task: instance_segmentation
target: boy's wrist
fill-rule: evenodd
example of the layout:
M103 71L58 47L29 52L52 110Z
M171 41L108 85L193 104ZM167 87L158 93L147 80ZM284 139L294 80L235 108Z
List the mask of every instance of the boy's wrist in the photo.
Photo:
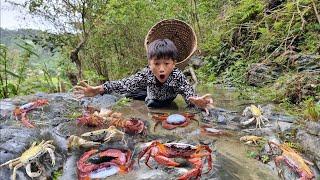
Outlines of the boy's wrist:
M101 86L96 86L96 90L97 94L103 95L105 91L103 85L99 85Z

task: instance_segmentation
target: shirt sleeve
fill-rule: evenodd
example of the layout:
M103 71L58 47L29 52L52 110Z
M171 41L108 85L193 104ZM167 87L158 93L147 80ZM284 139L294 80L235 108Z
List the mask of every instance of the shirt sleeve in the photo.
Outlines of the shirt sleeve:
M196 96L195 92L193 88L183 73L182 72L178 75L181 76L177 79L179 80L178 85L178 89L180 94L181 94L188 105L191 105L191 102L189 101L189 97L194 96Z
M132 92L134 92L139 89L146 89L147 81L147 72L148 72L147 68L144 68L144 69L131 76L120 80L114 81L108 81L103 84L104 92L109 94L112 92L118 93L120 94L124 94Z

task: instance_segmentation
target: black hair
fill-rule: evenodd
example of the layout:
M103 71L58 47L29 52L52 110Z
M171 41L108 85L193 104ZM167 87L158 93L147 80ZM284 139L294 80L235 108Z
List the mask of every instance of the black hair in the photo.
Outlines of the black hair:
M149 44L148 47L147 56L148 60L150 60L154 58L157 60L158 59L162 59L166 58L176 60L178 56L178 51L176 47L172 41L168 39L157 39Z

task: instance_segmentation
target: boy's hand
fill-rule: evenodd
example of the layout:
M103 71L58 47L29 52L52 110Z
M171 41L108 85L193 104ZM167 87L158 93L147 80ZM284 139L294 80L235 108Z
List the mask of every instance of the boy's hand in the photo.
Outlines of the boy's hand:
M208 115L209 113L208 108L212 108L214 107L213 104L213 99L211 98L211 94L206 94L206 95L199 97L191 97L189 98L190 102L198 107L199 107L205 110Z
M84 97L90 97L95 96L104 92L104 90L102 86L91 86L84 82L85 81L80 81L79 85L75 86L73 92L76 98L80 99Z

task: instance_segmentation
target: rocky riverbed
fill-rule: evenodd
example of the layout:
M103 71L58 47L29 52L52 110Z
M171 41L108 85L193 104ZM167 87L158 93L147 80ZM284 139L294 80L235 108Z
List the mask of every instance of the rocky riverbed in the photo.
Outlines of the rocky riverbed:
M320 124L315 122L300 122L297 118L275 111L275 107L270 104L262 105L263 116L270 120L259 130L255 128L255 124L243 125L253 115L242 116L242 112L247 105L241 105L234 107L211 108L209 116L199 111L186 109L179 105L173 108L165 109L147 109L142 101L132 101L125 105L117 105L118 97L110 95L99 96L80 100L74 99L71 94L66 93L52 94L44 94L40 93L34 95L5 99L0 102L1 117L0 128L0 164L21 156L24 151L29 148L34 141L39 142L43 140L53 140L56 163L53 167L48 152L39 158L39 162L45 167L39 179L77 179L77 173L76 163L86 150L82 149L67 152L67 138L73 135L80 135L85 132L100 129L78 125L76 120L88 105L97 108L107 108L122 113L126 118L132 117L142 119L147 128L147 133L133 136L126 135L127 144L116 142L105 144L103 148L110 147L119 147L132 150L134 162L132 169L129 173L110 176L109 179L175 179L188 171L192 168L190 164L179 158L175 160L181 162L181 166L174 168L167 167L158 163L150 158L151 169L144 164L145 158L140 158L140 167L137 163L137 157L139 152L154 140L158 140L164 143L172 142L177 143L185 143L193 145L207 145L213 150L211 154L213 158L213 170L206 174L202 174L202 179L278 179L278 170L283 169L285 179L299 179L298 174L294 173L283 165L276 168L267 143L263 143L257 146L248 146L239 141L240 136L253 135L264 137L266 141L270 140L280 143L289 142L298 144L304 157L314 165L309 165L316 176L319 177L320 159ZM170 130L164 129L161 124L155 127L155 121L151 118L151 114L156 112L179 113L187 111L195 113L200 125L193 120L187 127ZM25 128L12 114L14 108L37 99L48 99L48 105L33 110L27 113L29 119L37 127L33 128ZM7 166L0 167L0 179L9 179L12 172ZM201 130L202 125L223 133L215 135L203 134ZM17 179L31 179L25 172L25 166L17 169ZM203 172L208 170L206 165L204 165ZM209 161L203 161L204 164Z

